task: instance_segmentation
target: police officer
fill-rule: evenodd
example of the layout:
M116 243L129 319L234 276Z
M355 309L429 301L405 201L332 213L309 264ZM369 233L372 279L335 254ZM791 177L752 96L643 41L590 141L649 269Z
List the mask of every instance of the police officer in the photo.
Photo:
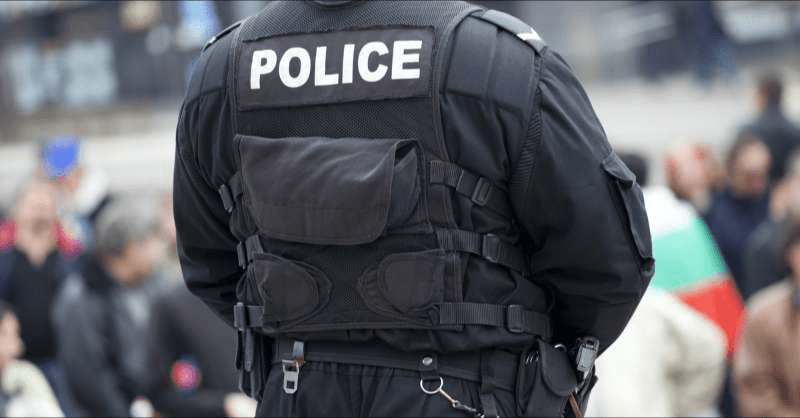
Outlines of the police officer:
M260 401L258 415L411 416L577 415L593 382L592 360L618 337L647 286L654 267L647 219L636 178L613 152L581 86L566 63L529 26L508 15L461 2L317 1L275 3L214 37L204 49L190 82L177 129L174 197L180 259L188 287L238 330L241 386Z

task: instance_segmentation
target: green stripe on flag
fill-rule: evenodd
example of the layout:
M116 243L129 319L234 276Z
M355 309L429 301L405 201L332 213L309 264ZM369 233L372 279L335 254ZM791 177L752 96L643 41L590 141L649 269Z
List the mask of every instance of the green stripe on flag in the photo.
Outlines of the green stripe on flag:
M674 290L697 283L703 279L726 271L726 267L704 222L700 218L695 218L683 228L653 237L653 254L655 258L655 273L650 285L667 290Z

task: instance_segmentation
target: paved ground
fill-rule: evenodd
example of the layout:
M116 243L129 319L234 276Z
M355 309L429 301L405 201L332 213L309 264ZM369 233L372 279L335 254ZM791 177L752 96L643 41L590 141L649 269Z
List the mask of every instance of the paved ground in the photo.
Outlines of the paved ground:
M754 116L753 97L754 76L743 71L736 82L715 85L708 89L700 89L686 77L677 77L654 85L632 80L622 83L587 85L587 91L615 149L641 152L654 165L651 176L656 183L662 182L660 156L671 140L681 137L696 137L708 141L719 155L723 155L738 126ZM104 172L109 178L111 187L116 190L168 189L171 182L177 104L172 104L152 111L148 118L147 128L135 133L110 136L86 137L82 156L87 166ZM34 145L29 143L0 144L0 205L4 206L22 175L33 170ZM800 74L788 74L787 109L789 114L800 120Z

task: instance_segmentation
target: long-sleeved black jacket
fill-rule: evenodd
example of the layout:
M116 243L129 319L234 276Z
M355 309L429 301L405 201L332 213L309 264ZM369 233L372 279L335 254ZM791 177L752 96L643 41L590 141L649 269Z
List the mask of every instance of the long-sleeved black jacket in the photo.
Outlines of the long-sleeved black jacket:
M524 235L532 281L551 292L555 340L570 343L579 335L597 335L603 350L620 334L648 284L654 270L649 230L641 192L632 174L613 151L581 85L566 62L556 52L546 47L538 52L513 35L477 18L467 17L454 32L455 41L469 45L468 36L489 36L491 48L477 49L450 59L448 66L478 66L491 63L490 79L475 79L474 83L485 83L483 95L467 95L447 78L440 84L441 114L448 155L455 163L509 187L511 206ZM231 108L226 83L231 35L222 35L202 53L195 70L179 116L174 177L174 206L180 258L186 285L231 324L236 286L243 272L237 267L236 239L229 230L229 218L216 190L235 172L232 117L236 110ZM497 89L493 84L500 77L537 80L534 89ZM520 94L537 105L524 114L508 107L501 98ZM321 7L312 3L288 2L282 7L293 8L292 16L303 16L304 10ZM347 13L339 7L381 7L368 3L327 6L331 13ZM481 220L469 213L459 215L463 222L478 224ZM466 281L480 272L466 271ZM428 7L428 1L407 7ZM272 121L269 126L280 126L280 121Z

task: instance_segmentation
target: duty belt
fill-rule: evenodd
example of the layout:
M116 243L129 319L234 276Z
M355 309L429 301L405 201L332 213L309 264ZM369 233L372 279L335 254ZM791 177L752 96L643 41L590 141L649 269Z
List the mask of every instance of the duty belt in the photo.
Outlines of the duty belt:
M482 353L478 352L463 352L443 354L432 352L408 352L397 350L381 342L358 343L323 341L300 342L290 339L275 339L272 364L283 364L285 369L287 364L294 362L295 368L308 361L329 362L402 369L417 372L423 372L427 370L437 370L442 375L485 384L487 382L497 388L513 392L515 387L519 354L497 349L486 350ZM489 370L481 370L487 367L487 359Z

